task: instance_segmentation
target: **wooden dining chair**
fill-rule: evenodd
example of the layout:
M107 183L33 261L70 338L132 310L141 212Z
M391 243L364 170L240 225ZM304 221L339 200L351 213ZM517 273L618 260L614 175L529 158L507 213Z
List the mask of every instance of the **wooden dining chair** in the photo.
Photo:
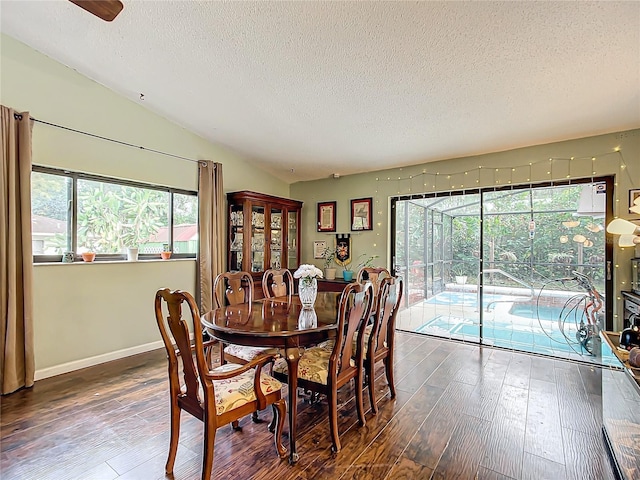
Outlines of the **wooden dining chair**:
M373 288L371 284L350 283L346 286L341 295L338 307L336 336L334 340L306 350L299 359L297 376L298 386L308 391L326 395L329 409L329 422L333 452L339 452L341 448L338 429L337 390L354 379L355 382L355 393L359 424L365 425L362 382L363 378L363 340L357 345L355 355L353 351L353 338L359 333L358 338L363 339L362 331L370 315L373 305ZM288 371L285 359L278 359L273 368L273 376L286 382L289 375L296 374Z
M287 303L291 303L291 301L294 289L294 281L291 272L287 269L269 269L264 272L262 280L262 285L263 293L265 298L280 297L287 297Z
M172 476L179 441L180 417L182 409L204 422L204 442L202 478L208 480L212 474L216 430L221 426L235 421L244 416L272 405L274 417L268 428L273 432L276 449L281 459L287 455L282 442L282 430L286 413L286 404L281 395L282 383L262 371L262 367L274 358L266 355L244 365L228 364L211 369L205 355L205 346L201 335L194 335L194 345L190 341L189 321L193 322L195 332L203 331L199 311L193 297L187 292L169 290L165 288L157 291L155 298L155 315L162 339L166 349L169 367L169 386L171 413L170 447L165 472ZM188 315L192 318L183 318L183 306L186 302Z
M357 283L363 283L369 280L373 285L375 294L377 295L379 290L382 279L385 278L391 277L390 272L386 268L382 267L363 267L357 272L356 279Z
M236 272L227 272L219 274L214 281L213 288L215 301L218 307L230 305L231 306L252 302L254 297L253 294L254 286L253 279L250 273L243 271ZM277 354L277 349L265 347L254 347L230 344L226 345L221 344L220 349L220 360L222 364L229 362L232 363L243 364L251 361L258 356L266 354Z
M396 317L400 306L403 294L403 280L398 277L386 277L382 279L376 302L373 325L365 327L363 361L366 380L368 387L372 413L376 414L378 410L375 398L375 366L377 362L383 361L391 398L395 398L396 394L393 369L394 365L394 346Z

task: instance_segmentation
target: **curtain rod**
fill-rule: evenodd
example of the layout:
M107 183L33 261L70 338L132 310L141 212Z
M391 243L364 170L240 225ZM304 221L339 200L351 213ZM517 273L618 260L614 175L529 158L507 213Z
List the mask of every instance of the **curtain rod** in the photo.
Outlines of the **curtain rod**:
M136 145L121 141L98 135L64 126L56 124L30 117L35 122L40 123L73 132L108 141L122 145L150 152L175 158L198 163L206 163L203 161L189 158L153 149L142 146ZM22 114L14 114L14 118L18 120L22 120Z

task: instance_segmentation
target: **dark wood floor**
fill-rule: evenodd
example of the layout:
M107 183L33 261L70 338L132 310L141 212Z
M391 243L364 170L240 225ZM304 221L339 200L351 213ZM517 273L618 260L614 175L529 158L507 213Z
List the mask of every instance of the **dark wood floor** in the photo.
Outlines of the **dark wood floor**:
M299 399L299 463L293 466L278 458L265 422L257 425L244 418L241 433L225 426L217 431L214 465L214 479L448 479L504 479L601 480L615 479L601 434L600 371L592 367L399 332L397 339L396 373L398 394L396 400L389 399L383 375L378 378L380 411L376 417L368 413L366 427L357 426L352 392L347 389L342 393L339 421L343 450L335 456L331 452L325 403L311 405ZM1 479L80 479L84 480L131 479L163 479L168 445L168 402L165 352L159 350L37 382L33 388L1 398ZM201 463L202 424L188 415L183 415L181 437L174 475L175 480L199 478ZM260 417L271 419L271 411L264 411Z

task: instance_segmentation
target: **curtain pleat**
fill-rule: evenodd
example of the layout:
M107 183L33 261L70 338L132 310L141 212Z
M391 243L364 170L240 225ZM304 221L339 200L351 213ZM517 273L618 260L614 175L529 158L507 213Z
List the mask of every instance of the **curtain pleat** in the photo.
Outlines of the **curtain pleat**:
M18 114L10 108L1 105L2 167L0 174L0 244L0 385L2 394L8 394L22 387L33 386L35 369L33 338L33 270L31 228L31 136L32 124L28 112Z
M224 198L222 172L222 164L209 161L199 162L199 185L198 189L199 207L199 252L198 259L199 267L198 271L199 303L202 312L206 312L214 308L212 285L215 277L224 271L225 243L225 215L226 211Z

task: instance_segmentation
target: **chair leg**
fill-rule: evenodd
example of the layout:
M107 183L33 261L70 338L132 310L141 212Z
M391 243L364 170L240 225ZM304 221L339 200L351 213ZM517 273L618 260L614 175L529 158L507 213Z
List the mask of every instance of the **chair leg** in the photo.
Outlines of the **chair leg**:
M332 440L332 445L331 449L333 453L337 453L341 450L341 446L339 438L338 428L337 407L337 389L334 384L334 386L330 387L327 397L328 397L329 415L329 420L330 432Z
M354 380L356 384L355 386L356 388L356 403L357 411L359 419L360 426L365 426L366 422L364 410L363 396L363 379L362 381L363 373L363 369L361 368L356 376Z
M275 431L278 420L278 418L275 411L275 405L273 405L274 411L274 413L272 419L269 423L268 428L269 432L274 433Z
M392 356L387 356L384 361L385 372L390 391L391 398L396 398L396 392L394 380L393 364L393 360Z
M271 428L271 424L275 425L275 433L274 438L277 451L280 458L285 458L287 455L287 451L282 442L282 434L286 413L286 403L284 399L280 399L272 404L273 412L273 419L270 425L270 431L274 432Z
M213 419L209 416L205 416L204 423L204 448L203 457L202 476L202 480L209 480L211 476L213 467L214 450L216 431L216 426Z
M262 423L262 421L259 417L259 415L258 411L254 411L252 414L252 419L253 423Z
M177 404L177 402L172 401L171 406L171 418L170 420L171 424L169 453L165 468L166 474L172 474L176 457L178 445L180 426L180 418L181 410Z
M226 362L225 363L224 352L225 344L221 342L219 342L219 346L220 352L219 350L220 358L220 365L224 365Z
M239 421L237 420L233 420L231 424L233 430L236 431L241 431L242 429L243 428L239 426Z
M375 397L376 394L375 389L375 369L375 365L373 361L369 361L366 366L366 374L368 378L368 388L371 410L372 414L376 416L378 409Z

